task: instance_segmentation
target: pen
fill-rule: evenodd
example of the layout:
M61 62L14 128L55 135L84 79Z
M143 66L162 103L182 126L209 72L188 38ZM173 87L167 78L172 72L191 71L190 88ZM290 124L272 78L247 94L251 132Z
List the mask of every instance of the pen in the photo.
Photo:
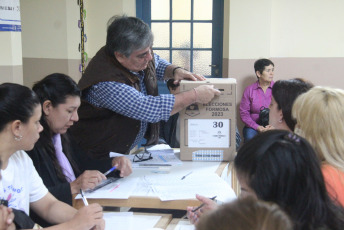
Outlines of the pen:
M192 171L188 173L181 178L181 180L183 180L189 175L193 172Z
M191 211L194 212L195 212L201 208L206 204L204 203L202 204L196 208ZM209 199L213 200L218 196L213 196L215 197L213 197Z
M139 164L139 166L173 166L170 164Z
M115 170L117 166L113 166L113 167L103 174L106 176L110 173Z
M84 204L86 206L88 206L88 202L82 190L83 189L80 189L80 193Z

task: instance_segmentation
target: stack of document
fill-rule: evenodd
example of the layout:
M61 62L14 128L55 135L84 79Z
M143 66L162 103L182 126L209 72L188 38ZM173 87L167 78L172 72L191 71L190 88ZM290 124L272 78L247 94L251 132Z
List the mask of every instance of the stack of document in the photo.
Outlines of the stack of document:
M166 154L169 153L174 153L174 151L169 145L165 144L157 144L159 145L154 145L146 148L146 149L148 152L153 154L154 153Z
M183 163L175 154L173 149L169 146L165 144L159 144L161 145L156 145L149 147L146 149L151 155L152 159L139 162L134 162L133 160L135 156L135 154L129 155L125 155L117 153L111 152L109 153L110 157L124 156L128 158L132 163L132 167L135 168L159 167L163 166L167 166L182 165Z

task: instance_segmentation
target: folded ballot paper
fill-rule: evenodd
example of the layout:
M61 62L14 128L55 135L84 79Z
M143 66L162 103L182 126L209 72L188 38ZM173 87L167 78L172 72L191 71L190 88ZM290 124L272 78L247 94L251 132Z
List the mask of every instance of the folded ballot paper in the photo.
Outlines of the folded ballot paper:
M110 152L110 157L123 156L124 156L131 160L133 169L134 168L155 167L166 166L181 165L182 161L175 155L174 150L168 145L164 144L160 144L158 145L150 146L146 148L147 153L143 150L137 154L151 154L151 159L142 161L138 161L133 158L135 158L135 154L127 155L120 154L118 153Z

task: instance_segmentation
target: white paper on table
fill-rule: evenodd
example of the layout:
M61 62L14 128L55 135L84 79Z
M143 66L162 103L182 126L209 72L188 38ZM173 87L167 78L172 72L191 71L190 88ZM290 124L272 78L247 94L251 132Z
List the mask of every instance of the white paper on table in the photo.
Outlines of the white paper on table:
M161 216L148 215L135 215L134 216L132 212L112 212L108 213L103 213L103 217L105 221L105 230L134 230L141 229L143 230L154 229L154 227L158 222L160 220Z
M192 224L191 224L189 220L180 220L174 229L175 230L195 230L195 226Z
M137 184L139 180L139 178L132 178L129 176L130 177L122 178L114 182L96 190L96 191L89 193L85 193L86 198L93 198L114 199L128 199L132 194L135 189ZM79 193L76 197L76 199L80 199L81 197Z
M173 200L190 199L194 199L196 194L204 196L209 197L217 196L216 200L223 202L227 202L237 198L233 190L228 183L223 180L215 173L192 173L184 178L186 179L181 180L182 175L170 174L166 174L154 175L146 176L145 179L151 183L151 186L158 197L163 201Z

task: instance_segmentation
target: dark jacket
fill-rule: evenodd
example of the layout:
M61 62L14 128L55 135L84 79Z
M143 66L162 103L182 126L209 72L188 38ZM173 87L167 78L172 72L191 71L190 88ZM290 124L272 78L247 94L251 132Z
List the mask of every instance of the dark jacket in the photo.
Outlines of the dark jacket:
M176 139L176 131L177 121L179 117L179 113L173 114L175 115L170 116L169 120L165 122L166 121L160 121L160 131L159 133L161 138L172 148L180 148L180 144Z
M95 107L87 101L82 99L79 111L79 120L70 130L78 144L89 156L97 159L108 158L109 151L127 154L137 135L140 129L140 121L122 115L107 109ZM87 90L92 86L100 82L110 81L114 81L126 84L140 91L138 77L126 69L113 57L108 54L103 46L93 58L86 69L85 73L78 84L84 95L87 94ZM155 70L154 61L151 61L146 69L144 70L145 74L144 82L147 90L147 94L155 96L158 95L157 84L157 80L155 74ZM159 123L150 124L150 122L146 135L148 139L147 144L156 144L159 137Z
M36 169L39 175L42 179L44 184L48 189L51 194L59 200L72 206L72 197L70 183L65 179L63 180L58 177L52 160L47 154L42 151L45 151L36 144L33 150L27 152L31 158ZM46 222L38 216L31 210L30 212L30 216L34 221L40 225L46 227L51 225ZM78 162L74 158L75 153L78 151L78 146L71 141L69 144L70 146L69 151L72 151L71 156L72 154L74 162ZM81 174L77 173L83 171L78 169L73 168L76 178ZM64 139L62 139L62 143L64 146Z

